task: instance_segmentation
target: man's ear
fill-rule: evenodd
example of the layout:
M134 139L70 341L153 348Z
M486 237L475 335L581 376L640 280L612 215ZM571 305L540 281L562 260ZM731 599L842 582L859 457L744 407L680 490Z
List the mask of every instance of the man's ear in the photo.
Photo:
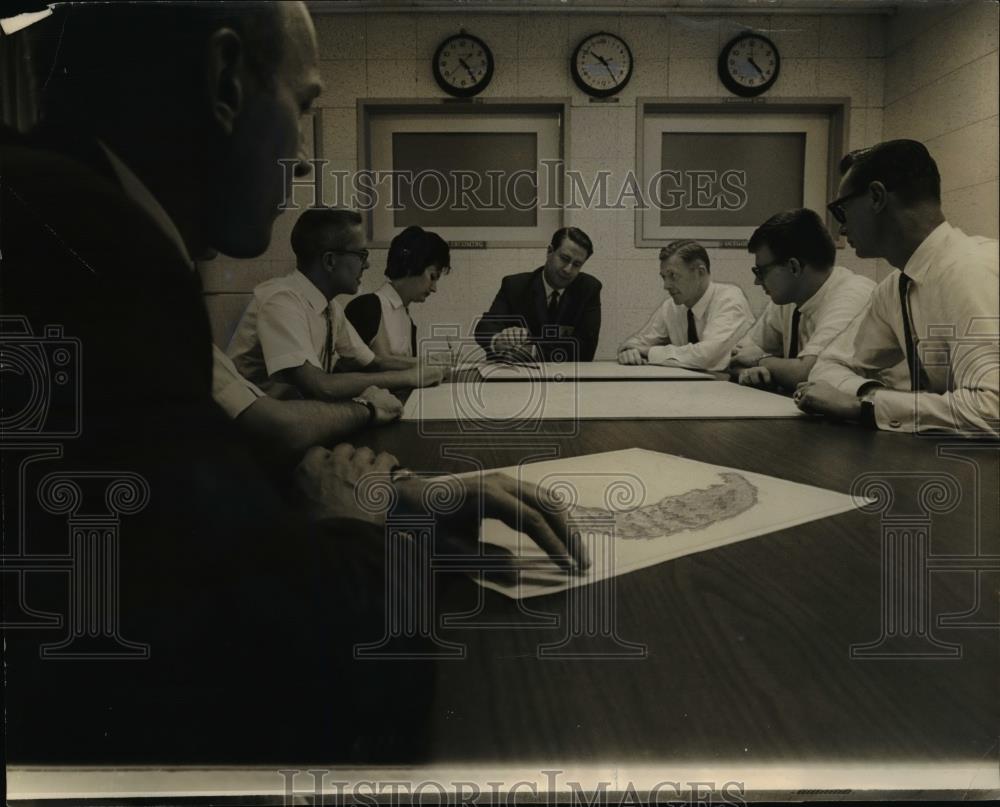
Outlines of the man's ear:
M873 181L869 187L869 195L872 201L872 206L873 212L881 212L886 206L888 199L888 192L884 185L878 181Z
M212 120L220 126L225 134L231 135L244 103L244 86L243 82L244 52L242 41L238 33L229 28L221 28L213 33L208 41L207 50L206 79Z
M328 272L332 272L336 267L337 259L336 254L332 251L323 252L321 259L323 268Z
M788 259L787 263L793 275L797 275L801 273L804 268L802 263L796 258L793 257Z

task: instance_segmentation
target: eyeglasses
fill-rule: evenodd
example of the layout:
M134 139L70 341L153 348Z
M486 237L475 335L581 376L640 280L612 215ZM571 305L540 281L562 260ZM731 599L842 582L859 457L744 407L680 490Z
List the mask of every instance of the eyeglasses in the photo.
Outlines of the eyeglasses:
M762 266L754 265L750 267L752 272L757 279L762 279L766 273L767 270L775 266L782 264L786 262L783 258L779 260L776 260Z
M867 187L864 189L858 190L834 200L827 205L828 210L841 225L846 224L846 212L843 206L846 201L865 195L868 191Z
M342 255L353 255L359 258L359 259L363 264L367 264L369 259L369 250L365 249L359 250L349 250L333 249L329 252Z

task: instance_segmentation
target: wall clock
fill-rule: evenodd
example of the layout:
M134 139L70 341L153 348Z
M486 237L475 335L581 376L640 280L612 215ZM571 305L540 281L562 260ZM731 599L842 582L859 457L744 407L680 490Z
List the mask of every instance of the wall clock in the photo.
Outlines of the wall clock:
M629 81L633 70L633 56L628 44L618 36L605 32L600 32L587 37L578 44L571 58L571 73L576 84L584 92L594 97L608 97L621 91Z
M493 53L483 40L463 32L447 38L441 43L434 54L432 68L434 77L440 87L446 92L456 97L471 97L483 91L491 81L494 68Z
M778 78L780 67L780 60L777 48L769 39L761 35L747 32L739 35L726 44L720 54L718 62L718 71L720 79L725 87L734 94L746 97L756 96L768 90Z

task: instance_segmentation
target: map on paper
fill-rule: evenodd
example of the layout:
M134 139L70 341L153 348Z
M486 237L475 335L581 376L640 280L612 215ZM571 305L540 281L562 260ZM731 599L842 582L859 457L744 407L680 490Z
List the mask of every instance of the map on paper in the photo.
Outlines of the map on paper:
M512 561L506 574L477 577L478 583L517 600L552 593L641 569L689 554L708 550L854 509L857 505L851 496L766 475L699 462L667 454L637 448L498 469L506 474L547 487L562 503L570 529L580 532L593 565L585 573L573 576L543 562L547 556L527 536L492 518L484 521L480 540L494 548L487 554L508 554Z
M514 365L492 362L479 365L478 370L483 380L509 381L537 379L600 380L715 380L713 375L697 370L676 367L653 365L622 365L614 361L597 361L593 362L547 362L537 365Z

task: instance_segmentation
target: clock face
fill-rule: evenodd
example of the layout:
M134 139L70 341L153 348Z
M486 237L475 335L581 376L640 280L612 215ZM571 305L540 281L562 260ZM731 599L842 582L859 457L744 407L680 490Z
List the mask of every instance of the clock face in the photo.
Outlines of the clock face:
M619 92L629 81L633 68L633 56L626 42L614 34L599 33L587 37L577 47L571 60L571 72L576 83L584 92L595 97L607 97Z
M752 96L762 93L771 87L777 79L780 67L780 60L777 49L768 38L756 34L744 34L735 38L724 47L719 58L719 75L724 85L733 93L743 96Z
M470 97L479 93L488 85L492 77L494 65L493 56L488 46L477 37L466 34L460 34L448 38L441 43L435 54L433 64L433 74L440 87L446 92L457 97Z

